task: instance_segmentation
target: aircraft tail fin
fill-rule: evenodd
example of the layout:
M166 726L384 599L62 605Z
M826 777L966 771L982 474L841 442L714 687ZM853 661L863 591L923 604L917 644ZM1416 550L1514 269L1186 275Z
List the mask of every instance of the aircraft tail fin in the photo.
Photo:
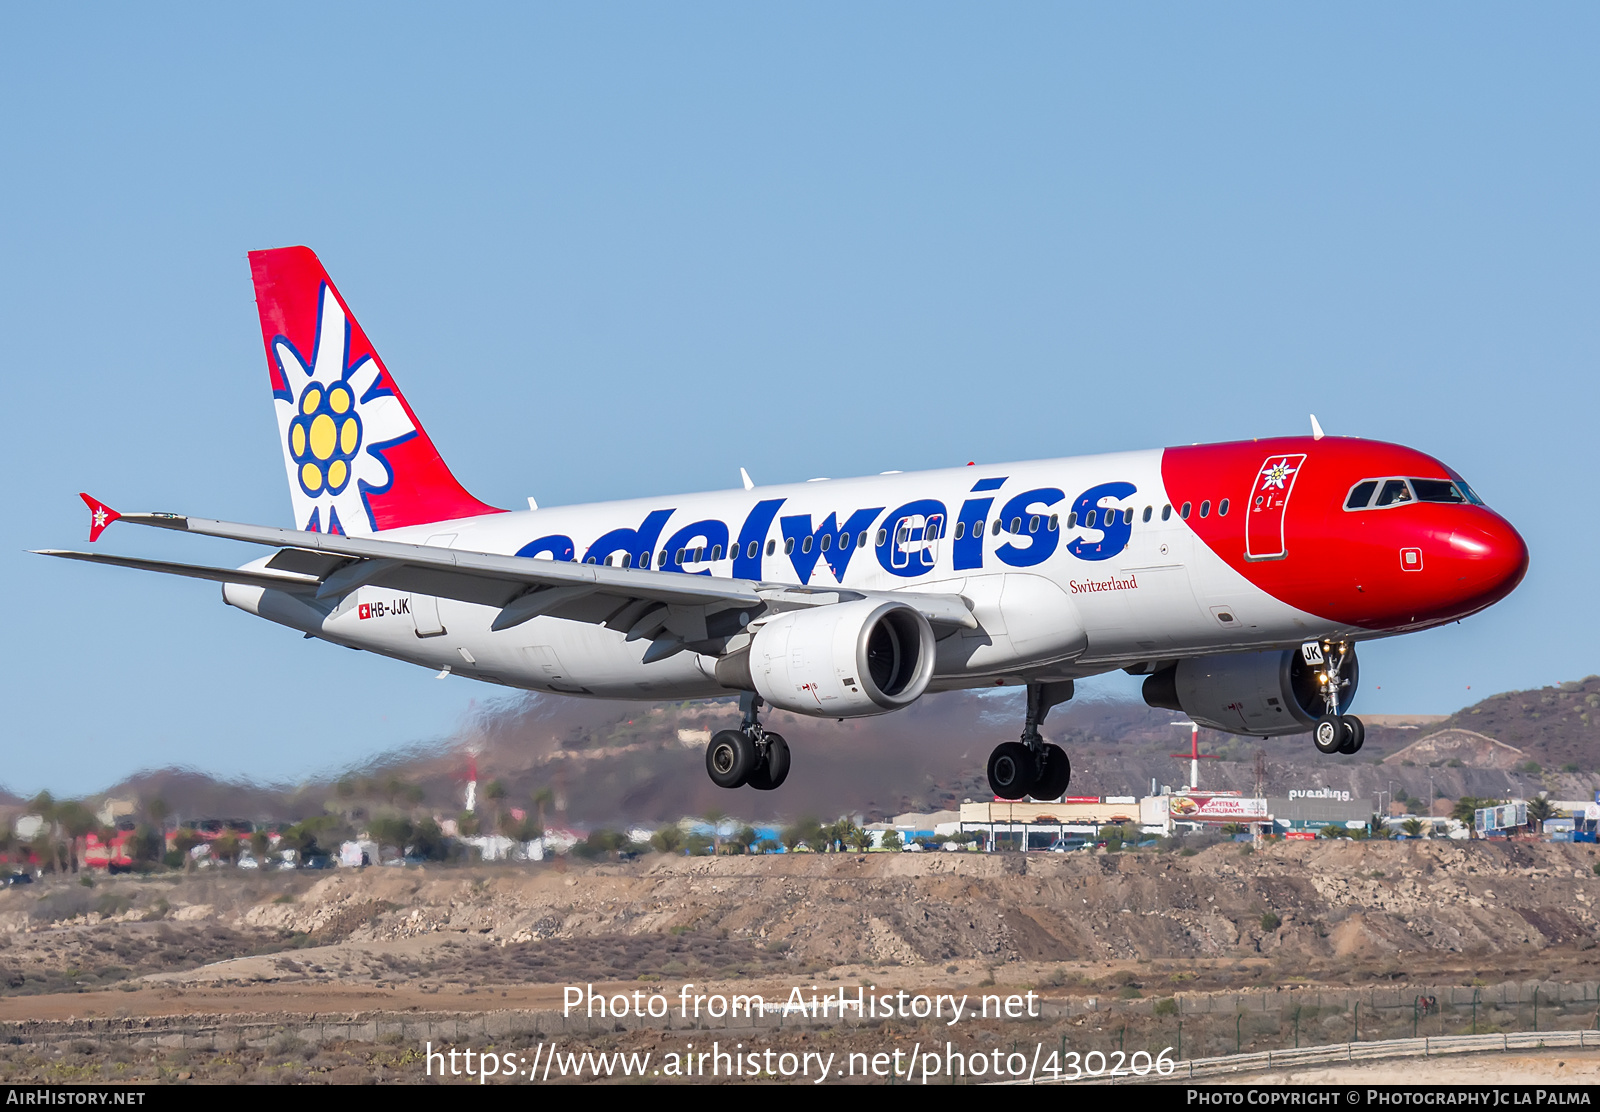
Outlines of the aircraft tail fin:
M500 511L472 497L453 476L315 254L304 246L250 252L249 258L297 529L353 535Z

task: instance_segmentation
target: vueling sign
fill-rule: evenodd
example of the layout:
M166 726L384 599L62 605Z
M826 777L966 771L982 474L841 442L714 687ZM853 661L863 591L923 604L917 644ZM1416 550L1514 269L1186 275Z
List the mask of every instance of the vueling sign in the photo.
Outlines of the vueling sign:
M1035 488L1010 496L996 509L1006 477L980 479L961 503L952 523L948 505L936 498L920 498L886 511L883 506L859 508L845 515L836 510L819 519L812 514L779 515L787 498L759 500L749 509L736 533L721 519L703 519L685 524L662 537L676 509L654 509L636 526L615 527L595 539L583 552L581 562L706 575L712 574L711 564L730 559L734 578L762 579L765 560L787 559L800 583L810 583L819 563L825 564L835 580L842 583L852 561L866 548L884 571L904 579L924 575L937 568L944 548L954 571L981 569L989 553L1005 565L1019 568L1040 565L1057 551L1064 532L1072 536L1065 549L1078 560L1101 562L1124 550L1131 535L1132 510L1116 504L1137 492L1130 482L1110 482L1091 487L1069 502L1060 487ZM517 555L571 561L579 559L573 537L550 533L522 546Z

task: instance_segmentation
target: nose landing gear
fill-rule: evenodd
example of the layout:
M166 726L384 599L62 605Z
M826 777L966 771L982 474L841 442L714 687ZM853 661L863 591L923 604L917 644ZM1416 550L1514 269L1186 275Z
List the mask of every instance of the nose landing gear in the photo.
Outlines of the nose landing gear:
M1319 693L1324 701L1326 712L1318 721L1313 731L1313 744L1320 753L1352 755L1359 751L1364 743L1364 723L1358 717L1340 714L1341 695L1352 683L1344 674L1348 662L1355 658L1348 642L1326 643L1308 642L1300 648L1306 665L1318 667Z
M764 730L759 724L758 713L763 701L757 694L745 693L740 700L743 720L739 729L718 731L711 739L706 750L706 764L708 775L717 786L730 789L746 785L762 791L774 790L784 782L790 769L790 751L782 735Z
M1027 688L1027 710L1024 729L1020 741L1002 743L993 750L986 766L991 789L998 798L1015 800L1030 795L1037 799L1052 799L1062 795L1070 783L1071 773L1070 761L1061 746L1044 742L1038 730L1051 707L1069 701L1074 692L1073 682L1069 680L1050 683L1028 683Z

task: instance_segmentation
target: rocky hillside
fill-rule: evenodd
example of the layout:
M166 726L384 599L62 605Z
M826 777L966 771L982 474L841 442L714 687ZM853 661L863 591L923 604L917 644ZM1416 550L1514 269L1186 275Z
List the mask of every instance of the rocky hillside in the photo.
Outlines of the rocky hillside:
M1022 694L1011 690L930 695L899 714L840 723L771 712L764 721L785 735L794 754L793 773L779 793L720 792L704 776L703 745L708 732L737 723L734 701L654 705L527 696L488 709L470 729L443 748L385 756L343 778L286 788L219 782L188 769L145 773L111 789L109 795L164 799L176 815L294 820L329 808L358 811L409 805L447 816L461 809L471 748L476 751L481 785L498 780L506 793L500 807L533 810L535 793L549 792L547 820L574 825L654 824L717 809L748 820L860 814L872 818L947 807L988 795L983 769L990 748L1020 732ZM1548 791L1557 798L1589 798L1600 785L1600 676L1537 690L1496 695L1439 722L1374 716L1363 752L1350 758L1317 755L1306 736L1259 740L1202 731L1202 751L1218 758L1202 762L1201 786L1248 792L1256 789L1259 753L1262 788L1272 796L1303 788L1335 787L1361 798L1412 799L1418 812L1465 795L1499 798ZM1138 794L1187 781L1188 761L1170 756L1188 749L1187 732L1171 723L1181 716L1129 702L1085 700L1054 710L1044 732L1067 748L1074 764L1073 794Z

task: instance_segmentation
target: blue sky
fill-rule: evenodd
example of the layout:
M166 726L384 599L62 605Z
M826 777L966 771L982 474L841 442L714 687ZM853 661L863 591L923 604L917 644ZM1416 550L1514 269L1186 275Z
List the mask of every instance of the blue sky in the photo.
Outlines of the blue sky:
M351 7L22 7L7 11L0 67L0 303L11 497L0 527L6 606L2 783L18 791L88 792L142 765L189 763L217 773L286 780L448 733L500 690L333 648L223 607L214 586L48 561L23 550L83 543L82 488L116 506L290 523L245 252L301 242L318 251L458 477L487 502L552 504L735 486L740 465L767 482L1302 432L1312 411L1329 431L1410 443L1451 463L1529 539L1532 571L1512 598L1462 625L1366 647L1359 711L1448 711L1480 695L1598 672L1594 488L1600 10L1584 5L960 5ZM125 528L107 536L119 551L240 562L255 552Z

